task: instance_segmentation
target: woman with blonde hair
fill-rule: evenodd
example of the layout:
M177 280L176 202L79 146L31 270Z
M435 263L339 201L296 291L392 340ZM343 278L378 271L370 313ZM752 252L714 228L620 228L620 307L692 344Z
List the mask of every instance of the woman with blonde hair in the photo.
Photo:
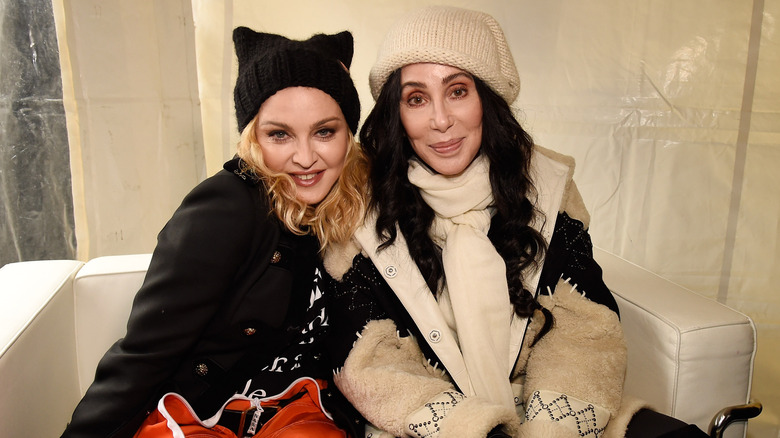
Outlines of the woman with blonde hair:
M303 42L239 27L232 33L239 65L234 94L240 140L237 157L224 164L225 168L190 191L159 235L146 278L133 303L125 337L114 344L99 363L95 380L77 407L63 437L200 436L231 437L302 436L346 437L338 414L349 405L338 405L338 394L329 382L329 364L322 351L328 316L321 293L320 250L328 245L344 241L353 233L364 212L365 160L355 138L360 111L358 96L349 73L353 50L353 37L348 31L332 35L318 34ZM300 407L304 400L310 403L309 415L281 416L291 406ZM227 402L237 397L244 403L239 410L224 409ZM260 403L276 393L284 396L270 407ZM186 424L176 425L182 412L191 416ZM171 400L188 409L175 410L166 404ZM166 434L154 435L160 427Z

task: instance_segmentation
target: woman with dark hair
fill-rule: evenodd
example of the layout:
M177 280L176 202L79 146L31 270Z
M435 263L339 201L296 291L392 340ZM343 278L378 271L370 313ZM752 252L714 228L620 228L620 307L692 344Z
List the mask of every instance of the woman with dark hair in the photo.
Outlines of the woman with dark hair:
M623 436L641 402L624 399L622 392L626 361L626 349L615 302L592 255L588 213L572 179L574 160L536 145L514 117L510 106L519 93L519 77L501 28L491 15L453 7L433 6L405 15L387 34L370 75L370 87L376 103L361 132L360 140L370 162L370 214L350 243L330 247L325 256L331 312L331 336L337 386L370 423L380 429L376 436L457 437L513 436L558 437Z

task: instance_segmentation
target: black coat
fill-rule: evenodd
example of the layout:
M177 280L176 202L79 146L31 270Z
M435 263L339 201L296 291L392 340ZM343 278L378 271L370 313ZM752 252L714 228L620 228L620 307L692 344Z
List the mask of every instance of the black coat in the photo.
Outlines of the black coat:
M317 238L310 236L297 236L289 233L269 211L268 200L256 180L237 171L237 159L225 164L225 169L201 183L189 193L161 232L143 285L135 297L125 336L112 346L99 363L95 380L76 409L63 437L131 437L164 392L174 391L183 395L203 419L209 417L235 392L241 392L248 378L253 378L252 389L263 388L270 395L281 391L293 380L302 375L329 379L330 369L316 350L321 343L298 343L302 340L320 339L323 330L324 304L310 305L316 268L319 262ZM258 370L251 375L237 375L235 364L248 353L254 355L249 362ZM260 372L261 363L269 367Z

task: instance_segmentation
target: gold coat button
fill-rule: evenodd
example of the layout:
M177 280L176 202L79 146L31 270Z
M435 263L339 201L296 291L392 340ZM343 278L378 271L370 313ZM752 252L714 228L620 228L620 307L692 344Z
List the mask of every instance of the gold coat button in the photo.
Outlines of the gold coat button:
M195 372L197 375L202 377L207 375L208 373L208 366L204 363L200 363L195 366Z
M278 263L281 259L282 256L280 252L279 251L275 251L272 256L271 261L272 264L274 264Z
M255 334L257 329L250 327L247 328L246 327L243 331L246 336L251 336Z

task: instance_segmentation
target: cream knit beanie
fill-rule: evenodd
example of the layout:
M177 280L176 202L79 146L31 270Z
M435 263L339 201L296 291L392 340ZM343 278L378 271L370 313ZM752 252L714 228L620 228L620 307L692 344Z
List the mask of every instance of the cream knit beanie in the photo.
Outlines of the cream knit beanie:
M392 72L406 65L423 62L449 65L469 72L482 80L511 105L517 97L520 89L520 79L504 34L497 21L490 15L477 11L447 6L431 6L411 12L399 19L387 33L378 53L377 59L369 75L369 81L373 98L377 98L383 85Z

